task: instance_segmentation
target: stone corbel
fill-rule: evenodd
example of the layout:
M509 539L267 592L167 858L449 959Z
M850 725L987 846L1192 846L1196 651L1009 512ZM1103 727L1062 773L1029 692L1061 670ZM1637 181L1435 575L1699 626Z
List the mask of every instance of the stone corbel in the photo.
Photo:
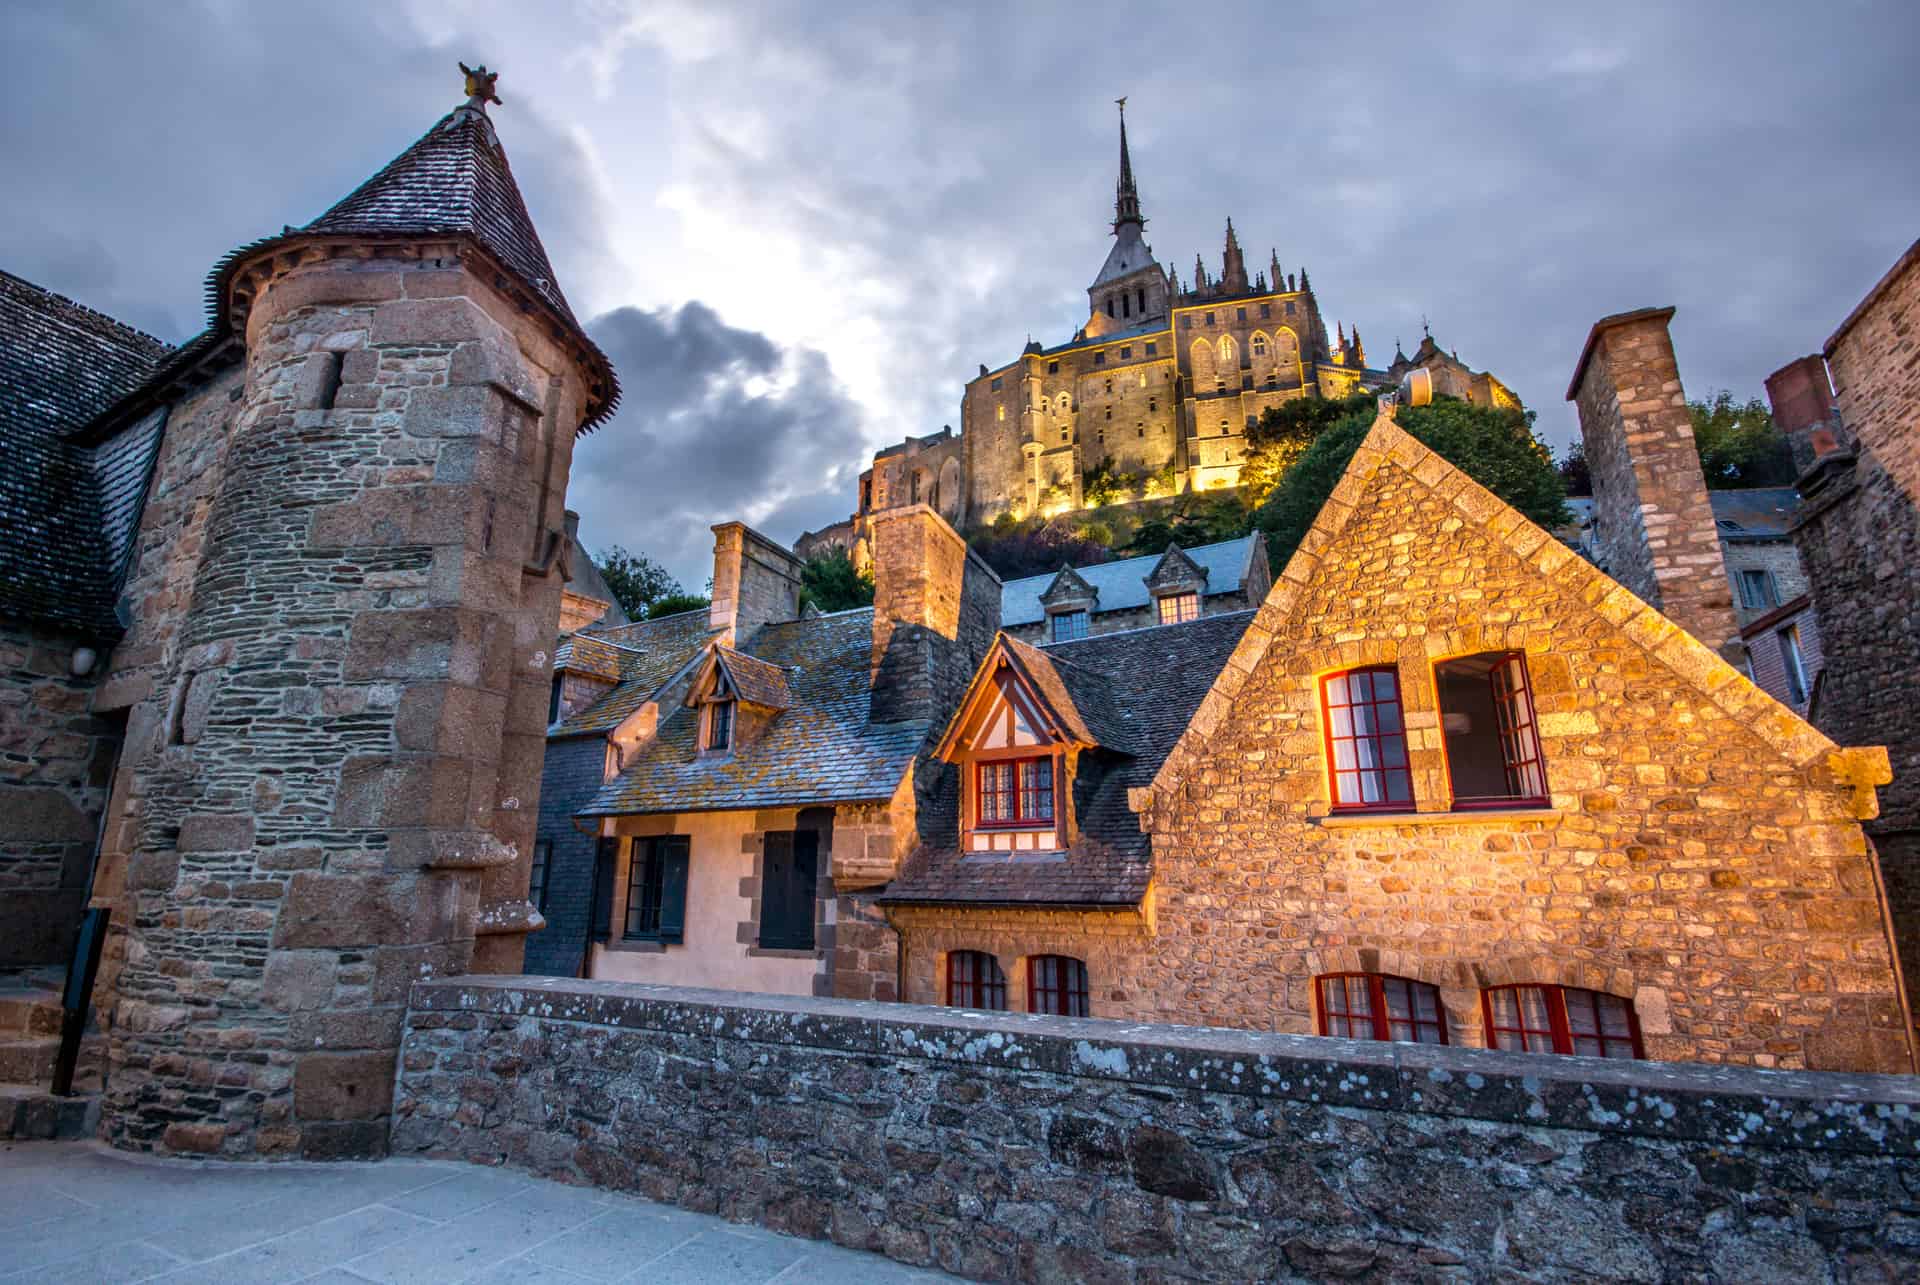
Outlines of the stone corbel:
M545 577L560 560L569 543L561 529L548 529L541 536L536 558L523 564L523 573L537 577Z
M1872 820L1880 814L1877 787L1890 783L1893 778L1888 752L1884 746L1836 748L1828 756L1828 764L1837 785L1852 789L1852 814L1858 820Z
M393 833L389 846L390 863L397 866L434 870L482 870L511 865L518 859L517 849L488 832L464 830L400 830Z
M522 935L542 930L548 925L544 916L527 900L521 898L488 903L481 908L475 927L475 937Z

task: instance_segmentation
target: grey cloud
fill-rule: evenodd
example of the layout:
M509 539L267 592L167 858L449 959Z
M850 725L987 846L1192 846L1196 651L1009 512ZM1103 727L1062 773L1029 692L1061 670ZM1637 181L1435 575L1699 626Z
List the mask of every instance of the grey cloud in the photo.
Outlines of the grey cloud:
M727 325L708 305L695 301L654 311L623 307L592 322L590 331L621 373L625 397L617 415L577 447L568 502L582 514L582 538L597 551L617 543L648 554L667 565L689 589L699 590L710 570L711 524L741 518L781 540L847 515L861 456L861 412L838 385L822 353L778 346L761 333Z

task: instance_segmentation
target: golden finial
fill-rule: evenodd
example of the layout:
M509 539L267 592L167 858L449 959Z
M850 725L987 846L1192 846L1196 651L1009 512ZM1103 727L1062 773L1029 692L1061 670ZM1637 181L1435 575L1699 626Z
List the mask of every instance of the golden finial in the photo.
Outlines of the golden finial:
M469 99L468 105L483 111L486 103L501 105L502 101L496 94L494 88L499 73L490 73L484 64L471 68L460 61L459 66L465 77L465 90Z

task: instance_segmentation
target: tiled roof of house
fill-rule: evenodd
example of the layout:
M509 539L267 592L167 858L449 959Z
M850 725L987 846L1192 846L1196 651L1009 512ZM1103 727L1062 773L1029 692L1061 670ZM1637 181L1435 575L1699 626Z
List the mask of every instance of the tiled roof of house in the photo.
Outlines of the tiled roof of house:
M1075 568L1076 574L1098 593L1096 614L1147 606L1151 601L1146 582L1163 555L1150 555ZM1186 549L1185 554L1208 574L1206 592L1208 596L1239 591L1251 569L1258 532L1237 539ZM1045 619L1042 597L1059 572L1006 581L1002 593L1002 627L1037 623Z
M551 738L608 732L628 717L683 668L700 655L717 632L709 628L706 607L657 619L577 633L570 642L587 641L616 648L619 656L619 685L598 701L580 710L548 733ZM564 642L555 660L572 654Z
M792 705L793 697L785 671L780 667L735 649L720 647L716 651L733 682L736 694L740 700L772 709L785 709Z
M138 425L94 448L74 444L67 439L107 406L148 377L169 350L164 343L5 272L0 272L0 617L44 622L95 634L118 633L113 610L125 554L158 439L157 422Z
M562 670L588 675L617 683L622 679L622 653L620 647L590 634L580 633L564 639L555 653L553 668L557 673Z
M1106 672L1074 661L1065 656L1003 635L1001 641L1021 670L1074 738L1120 753L1133 753L1136 741Z
M877 725L869 717L873 610L866 608L764 626L738 650L784 672L792 703L755 729L743 726L741 742L726 756L700 756L696 746L698 711L678 706L663 715L658 732L627 771L604 788L582 815L614 815L792 806L890 798L930 732L924 719Z
M1187 725L1254 616L1252 610L1217 615L1179 624L1118 632L1022 650L1051 660L1054 674L1098 674L1103 688L1076 684L1071 694L1076 707L1096 708L1103 736L1130 746L1130 752L1090 751L1081 754L1072 792L1081 835L1070 851L1057 855L964 854L958 850L958 772L948 768L920 829L926 840L881 897L882 902L967 905L1130 906L1140 902L1151 877L1151 847L1127 801L1127 789L1149 784Z

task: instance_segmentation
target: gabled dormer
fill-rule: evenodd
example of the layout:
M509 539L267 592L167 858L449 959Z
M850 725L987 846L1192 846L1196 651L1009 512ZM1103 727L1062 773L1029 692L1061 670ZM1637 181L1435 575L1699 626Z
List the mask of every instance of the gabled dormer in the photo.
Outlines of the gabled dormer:
M1177 545L1170 545L1145 579L1148 591L1153 602L1158 624L1174 624L1198 618L1202 613L1202 602L1207 591L1208 571Z
M1040 597L1048 626L1046 637L1050 641L1064 641L1087 636L1092 615L1098 608L1099 592L1071 567L1064 567Z
M1101 749L1129 753L1126 734L1112 725L1107 708L1112 703L1103 677L1059 661L1040 650L1003 635L996 640L936 750L937 756L959 768L961 780L960 848L963 853L1039 853L1065 850L1078 836L1073 803L1074 777L1082 752Z
M740 747L751 743L770 721L793 703L785 672L780 667L716 643L690 686L684 703L695 711L699 720L696 745L701 757L730 755Z

